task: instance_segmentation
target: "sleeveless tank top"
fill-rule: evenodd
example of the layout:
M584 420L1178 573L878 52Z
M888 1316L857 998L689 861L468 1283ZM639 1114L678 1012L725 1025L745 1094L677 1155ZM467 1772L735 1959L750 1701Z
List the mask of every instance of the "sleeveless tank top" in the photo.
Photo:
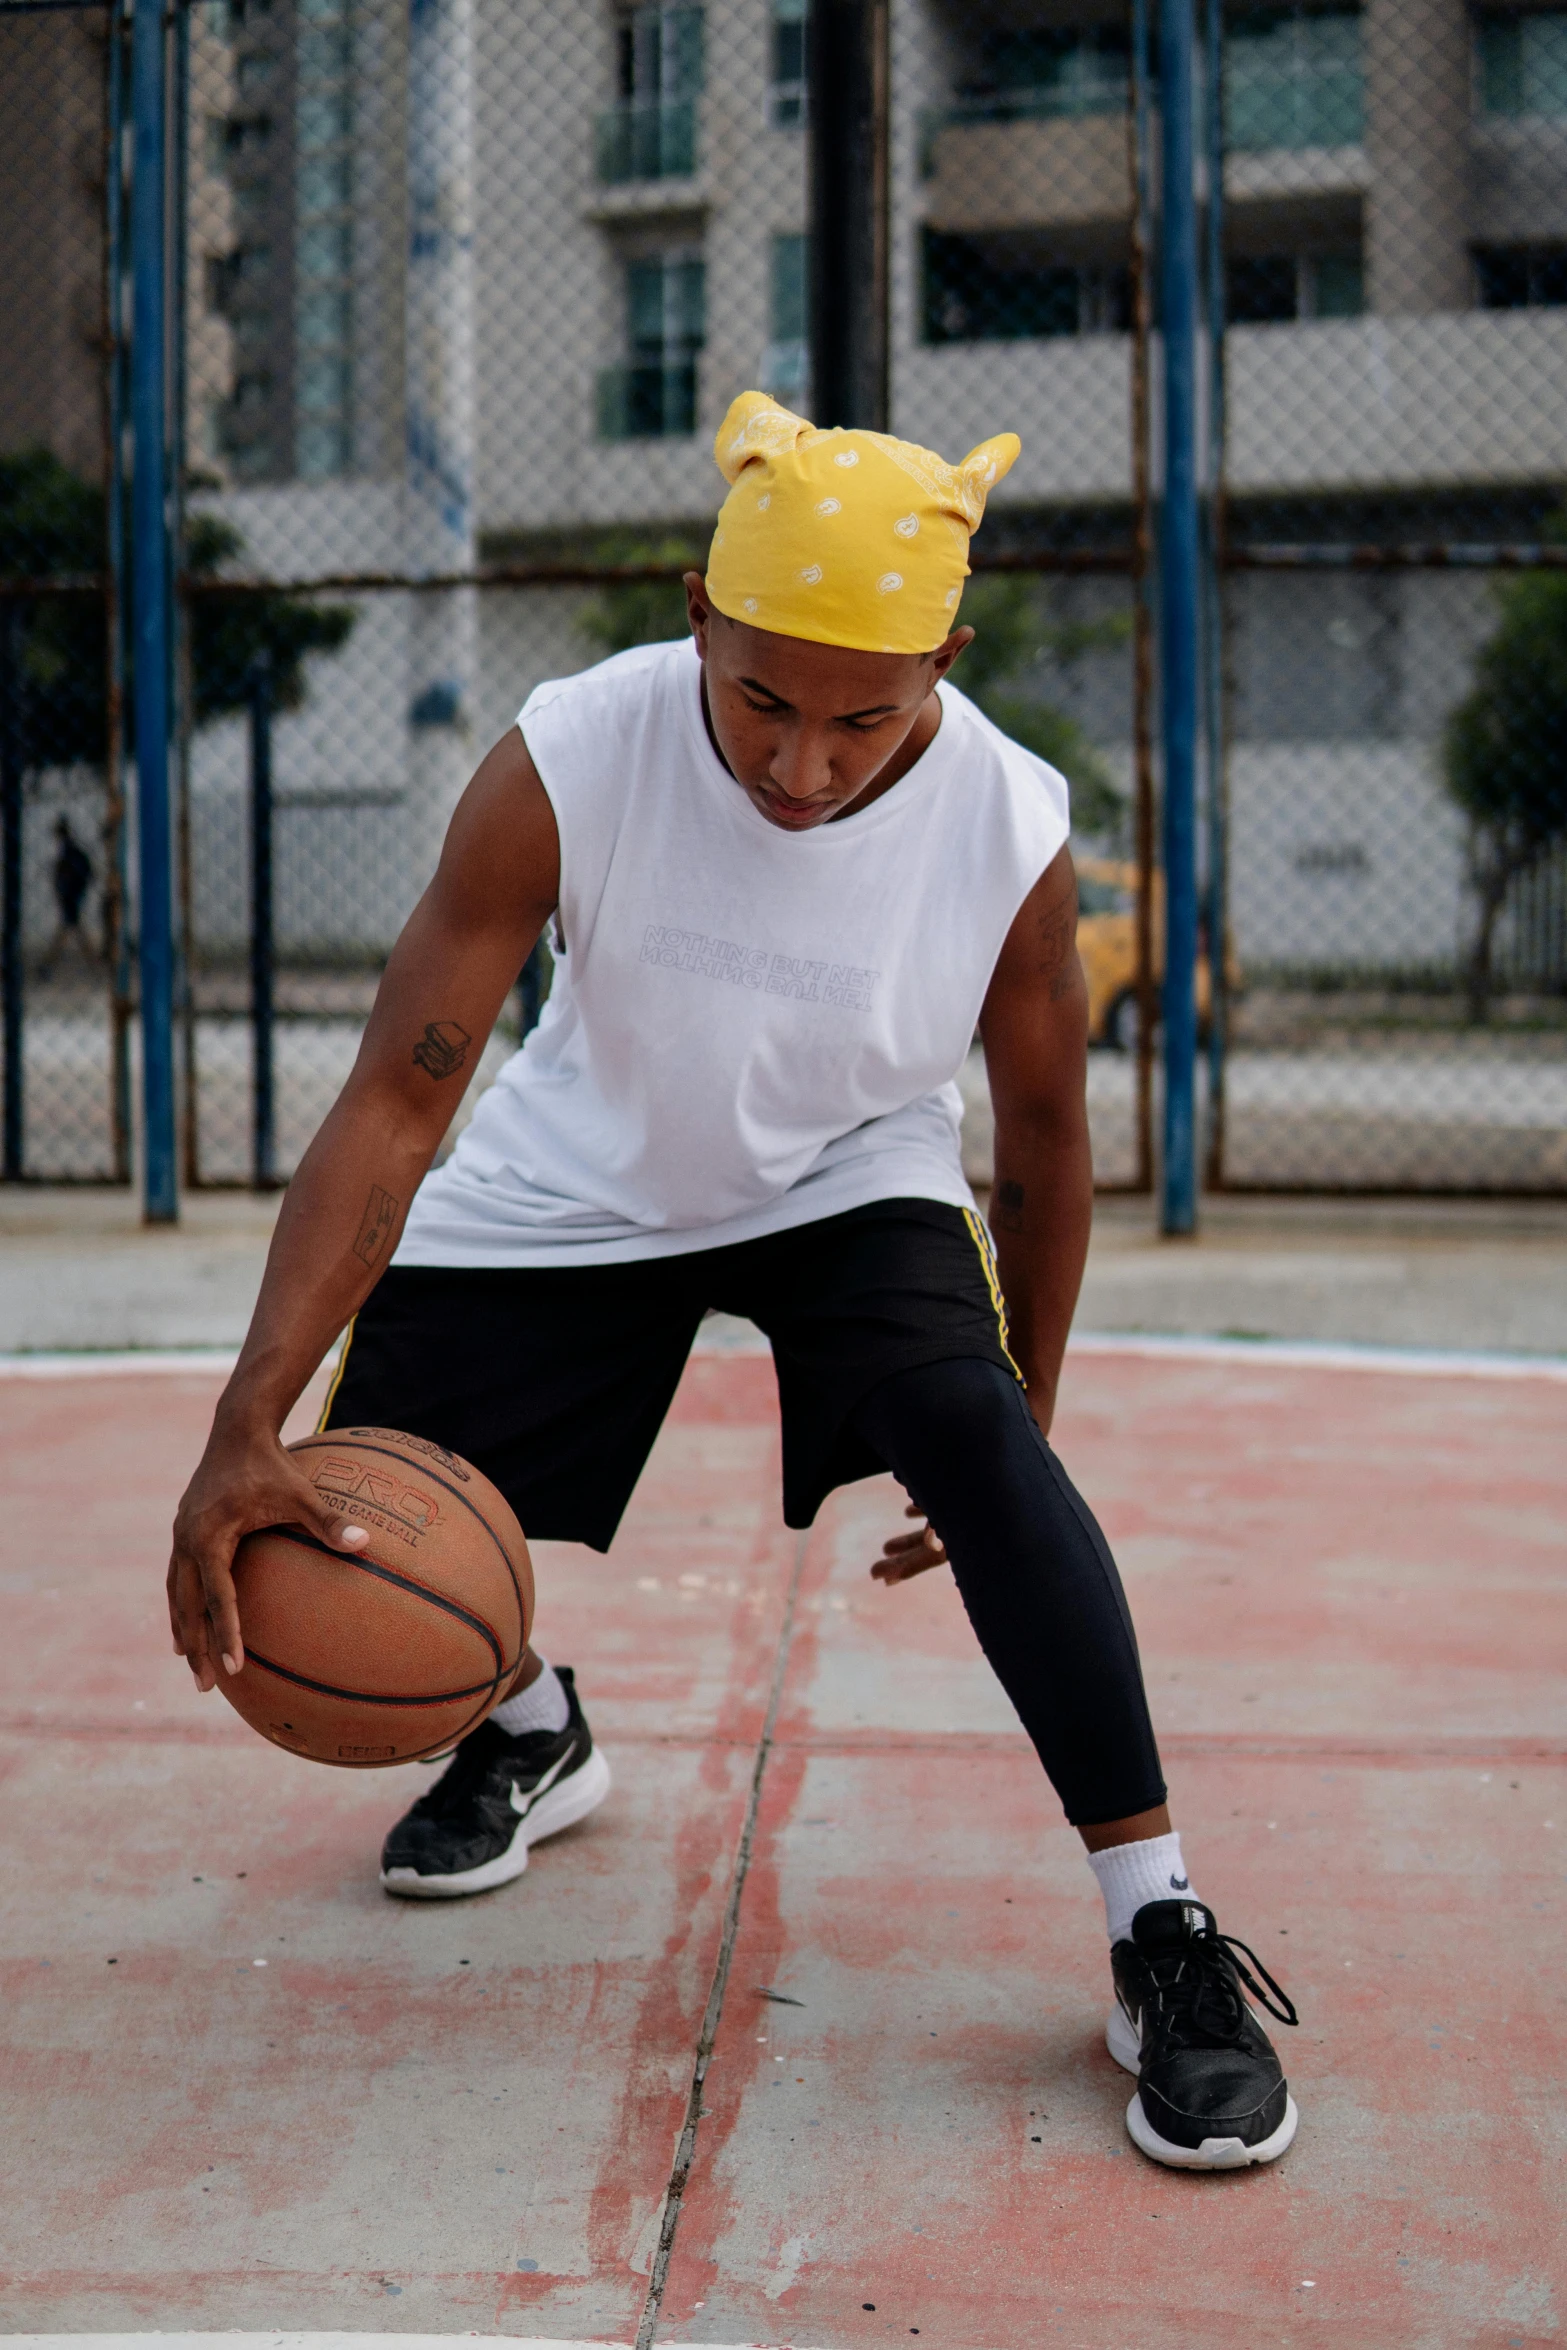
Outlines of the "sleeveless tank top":
M940 684L940 729L909 773L866 810L794 835L768 824L725 769L704 728L696 650L690 640L636 649L533 691L517 721L557 817L562 860L554 980L538 1026L499 1073L449 1159L422 1183L394 1262L406 1266L499 1267L604 1264L719 1247L884 1199L911 1196L973 1206L960 1162L958 1074L992 973L1017 908L1068 837L1067 785L1057 772L1001 734L956 688Z

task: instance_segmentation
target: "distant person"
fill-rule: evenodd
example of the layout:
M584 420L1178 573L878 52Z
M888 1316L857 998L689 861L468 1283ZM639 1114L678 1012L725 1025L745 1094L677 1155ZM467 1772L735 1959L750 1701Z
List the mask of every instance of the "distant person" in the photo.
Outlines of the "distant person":
M47 977L67 944L73 941L85 960L95 960L96 951L82 928L83 907L94 876L93 862L86 848L76 837L67 816L61 812L55 823L56 850L51 871L57 914L56 931L41 968Z
M1126 1598L1104 1536L1047 1441L1092 1218L1083 979L1063 777L998 731L946 677L974 632L955 624L971 532L1019 444L1004 434L956 465L872 431L819 430L755 392L732 405L715 444L729 487L704 576L686 575L691 638L632 650L538 689L467 788L433 881L390 957L355 1070L286 1194L249 1336L177 1520L168 1589L175 1641L204 1691L244 1657L230 1562L245 1533L289 1520L352 1552L371 1537L332 1511L281 1447L279 1429L330 1342L348 1327L322 1426L390 1424L463 1453L500 1486L530 1537L609 1546L708 1307L750 1317L771 1337L782 1401L784 1517L805 1528L834 1486L890 1468L928 1523L889 1541L871 1572L888 1587L949 1560L976 1633L1083 1840L1106 1903L1115 1994L1109 2048L1139 2082L1126 2122L1142 2151L1171 2166L1218 2170L1273 2160L1293 2139L1297 2113L1229 1942L1192 1889L1171 1818ZM382 1885L420 1899L480 1894L522 1874L530 1844L586 1815L610 1785L571 1678L530 1649L509 1692L385 1841ZM539 1025L504 1068L444 1166L427 1170L521 965L548 926L555 974ZM960 1168L957 1075L979 1026L995 1104L995 1242Z

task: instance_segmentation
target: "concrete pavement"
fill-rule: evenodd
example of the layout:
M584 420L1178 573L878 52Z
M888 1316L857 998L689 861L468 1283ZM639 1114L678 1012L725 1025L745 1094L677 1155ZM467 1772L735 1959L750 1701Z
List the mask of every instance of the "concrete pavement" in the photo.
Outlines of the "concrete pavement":
M1549 1354L1567 1352L1567 1201L1472 1202L1223 1198L1204 1203L1202 1236L1193 1243L1163 1244L1152 1233L1152 1204L1144 1199L1101 1198L1077 1325L1082 1330L1195 1332ZM237 1347L244 1333L278 1203L237 1191L191 1194L177 1230L144 1231L134 1195L112 1191L20 1189L0 1193L0 1353L54 1348Z
M537 1853L522 1882L475 1904L409 1909L384 1900L373 1877L378 1836L425 1775L326 1772L264 1746L169 1657L157 1585L169 1507L216 1392L211 1374L7 1380L0 1392L10 1500L0 1534L0 1750L12 1860L0 1898L0 2308L10 2330L305 2329L614 2343L859 2345L919 2338L920 2349L1232 2350L1320 2340L1338 2350L1518 2350L1561 2339L1563 1712L1559 1672L1567 1401L1560 1381L1090 1355L1073 1361L1057 1439L1122 1559L1195 1886L1285 1981L1303 2015L1284 2052L1304 2116L1296 2148L1270 2172L1197 2179L1146 2165L1123 2134L1128 2083L1103 2052L1108 1975L1095 1885L971 1636L946 1574L886 1594L865 1573L899 1506L885 1479L840 1494L803 1541L778 1526L771 1367L735 1350L696 1359L612 1556L540 1545L540 1643L577 1668L617 1786L601 1814Z

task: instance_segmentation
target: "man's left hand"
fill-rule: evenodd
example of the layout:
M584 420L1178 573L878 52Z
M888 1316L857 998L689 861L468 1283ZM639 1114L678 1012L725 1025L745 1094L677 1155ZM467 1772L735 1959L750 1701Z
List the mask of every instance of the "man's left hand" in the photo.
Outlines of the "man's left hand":
M935 1530L925 1521L918 1531L893 1536L884 1544L882 1557L870 1568L871 1576L889 1587L947 1562L947 1552ZM918 1504L909 1503L906 1509L907 1517L922 1518Z

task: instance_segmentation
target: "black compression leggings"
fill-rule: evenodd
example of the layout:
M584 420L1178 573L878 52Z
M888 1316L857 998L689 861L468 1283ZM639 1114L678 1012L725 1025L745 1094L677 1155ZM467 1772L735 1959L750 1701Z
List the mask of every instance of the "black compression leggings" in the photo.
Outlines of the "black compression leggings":
M1072 1824L1089 1826L1130 1816L1163 1803L1165 1792L1127 1601L1103 1534L1037 1426L1019 1383L992 1361L957 1357L899 1373L879 1385L856 1409L851 1423L902 1484L940 1536L980 1645L1020 1716Z

